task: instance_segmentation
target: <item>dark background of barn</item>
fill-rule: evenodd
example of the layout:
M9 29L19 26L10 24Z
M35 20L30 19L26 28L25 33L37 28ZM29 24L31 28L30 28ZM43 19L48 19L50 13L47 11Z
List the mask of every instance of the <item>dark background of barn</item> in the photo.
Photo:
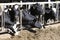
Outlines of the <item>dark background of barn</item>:
M0 0L0 3L4 3L15 2L20 2L21 0ZM49 0L22 0L24 2L40 2L47 1ZM53 1L60 1L58 0L50 0Z

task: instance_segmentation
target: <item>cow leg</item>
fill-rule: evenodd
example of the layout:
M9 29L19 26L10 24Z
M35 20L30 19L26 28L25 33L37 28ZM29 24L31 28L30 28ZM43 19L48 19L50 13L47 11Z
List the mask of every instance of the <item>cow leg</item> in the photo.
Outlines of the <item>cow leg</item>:
M13 36L14 36L15 32L13 28L14 27L9 26L5 27L8 28L8 33ZM10 30L9 31L9 29L10 29Z
M40 21L40 15L38 15L38 21Z
M10 32L8 33L12 36L14 36L14 33Z
M54 24L56 20L54 16Z
M46 25L48 19L46 18L44 18L44 25Z
M51 16L53 17L49 18L54 20L54 24L56 20L55 16Z

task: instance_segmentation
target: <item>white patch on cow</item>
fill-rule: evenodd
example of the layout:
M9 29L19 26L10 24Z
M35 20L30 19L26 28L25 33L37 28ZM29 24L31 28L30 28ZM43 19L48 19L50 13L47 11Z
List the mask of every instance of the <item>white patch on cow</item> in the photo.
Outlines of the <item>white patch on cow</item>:
M56 15L56 8L52 8L52 9Z
M17 5L15 5L15 9L16 9L20 6Z
M16 24L19 24L19 21L17 21Z
M14 24L13 28L16 33L17 31L16 25L18 24Z
M35 17L38 18L38 16Z
M12 10L10 9L9 9L10 11Z
M3 11L6 12L9 10L7 9L5 10Z
M52 9L54 12L57 20L57 15L56 10L57 12L56 8L52 8Z
M17 35L18 35L18 31L16 30L19 28L15 27L19 24L19 21L17 21L16 24L14 24L13 28L16 33L14 34Z
M19 31L15 33L15 36L18 36L20 32L21 31Z

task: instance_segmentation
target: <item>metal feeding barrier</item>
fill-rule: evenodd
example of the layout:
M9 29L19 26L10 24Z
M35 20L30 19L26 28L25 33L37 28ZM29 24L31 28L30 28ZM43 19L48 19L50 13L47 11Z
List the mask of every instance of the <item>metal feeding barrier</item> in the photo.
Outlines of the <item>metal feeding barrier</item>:
M37 3L42 5L43 9L43 14L45 14L45 4L48 4L50 8L51 4L53 8L54 3L55 5L56 3L56 9L57 17L57 21L59 21L58 16L59 18L58 14L59 16L59 4L60 2L55 1L57 2L22 2L22 1L19 3L20 2L16 3L18 2L14 3L0 3L0 5L2 10L1 15L2 15L1 19L2 17L1 24L2 22L1 27L3 28L5 26L4 19L4 15L6 14L3 13L4 9L4 6L11 5L12 6L16 4L21 6L19 7L22 7L24 5L28 5L28 8L26 9L30 9L30 5L35 4ZM22 29L22 10L20 10L20 18L19 16L20 20L19 19L20 22L20 26ZM42 18L41 21L44 25L44 18ZM42 21L42 19L43 19L43 20ZM2 30L3 30L4 29L2 29Z

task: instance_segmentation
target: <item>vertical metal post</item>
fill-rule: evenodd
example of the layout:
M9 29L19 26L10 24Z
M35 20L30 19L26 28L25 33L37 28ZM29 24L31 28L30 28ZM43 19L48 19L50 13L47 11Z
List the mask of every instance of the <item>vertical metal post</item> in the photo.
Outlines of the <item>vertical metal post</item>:
M43 16L45 13L45 4L43 4ZM43 26L45 24L44 17L43 18Z
M22 31L22 10L20 10L20 28ZM21 2L21 8L22 6L22 0Z
M59 21L58 17L59 13L59 10L58 3L56 3L56 9L57 17L57 21Z
M43 24L43 19L42 21L43 17L42 16L44 15L40 15L40 19L38 20L42 23L40 24ZM43 10L43 4L40 4L42 8Z
M4 9L3 12L3 23L5 27L5 19L4 21L5 16ZM2 5L5 6L7 5Z
M4 5L1 5L2 11L2 26L1 24L2 28L2 32L3 30L5 25L4 20Z
M3 28L3 6L1 4L2 12L2 25L1 25Z
M0 14L1 18L0 20L1 24L1 28L2 26L2 6L0 4Z
M54 4L52 2L52 8L54 8Z
M50 6L51 2L50 4L51 0L48 0L49 4L49 9L51 5Z
M30 8L30 3L28 8L29 10Z
M26 11L28 9L26 4Z
M22 30L22 10L20 10L20 27Z

